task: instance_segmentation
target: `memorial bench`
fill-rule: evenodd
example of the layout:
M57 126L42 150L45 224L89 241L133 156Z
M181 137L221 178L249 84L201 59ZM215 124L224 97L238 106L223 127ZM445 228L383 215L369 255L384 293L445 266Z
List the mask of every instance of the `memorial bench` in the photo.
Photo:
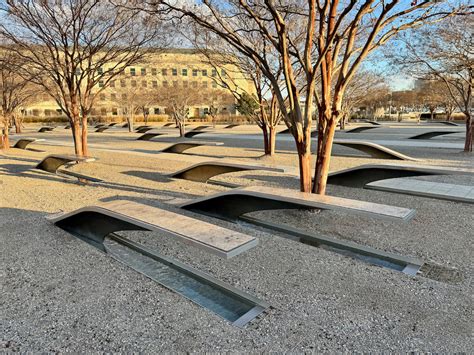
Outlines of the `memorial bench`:
M418 161L418 159L405 155L401 153L378 144L366 141L352 140L348 140L334 139L333 144L347 147L363 152L367 154L373 158L384 159L401 160Z
M53 131L56 128L54 127L48 127L44 126L46 127L42 127L37 131L41 133Z
M217 142L195 141L190 141L188 142L181 142L175 143L162 150L161 153L173 153L180 154L189 149L201 146L219 146L224 144L221 142Z
M362 188L367 184L371 182L394 178L419 176L430 175L455 175L460 174L464 175L469 174L473 174L474 172L465 169L441 167L424 166L404 165L374 164L368 164L330 173L327 180L328 184Z
M164 133L146 133L136 139L138 140L149 141L153 138L162 135L166 134Z
M409 139L430 139L434 137L444 135L457 133L461 133L462 132L452 131L429 131L431 132L427 132L420 134L415 135L408 138Z
M109 129L111 127L106 126L102 126L95 130L95 132L100 132L98 133L104 132L104 131Z
M363 214L379 218L395 220L408 221L412 219L415 213L415 210L344 198L307 193L286 189L259 186L235 189L203 197L181 204L181 208L228 220L235 220L247 213L256 211L280 209L316 209L342 211L350 213Z
M95 161L95 158L75 155L49 155L42 160L35 168L44 171L58 175L66 175L74 177L80 180L87 180L93 182L101 182L102 180L96 178L73 172L64 170L59 168L68 165L68 166L83 162L90 162Z
M351 129L345 132L348 133L359 133L364 131L379 128L376 126L364 126L362 127L358 127Z
M26 138L21 138L23 139L19 139L12 147L12 148L23 149L27 149L27 146L33 143L41 141L44 141L44 139Z
M67 213L62 213L48 217L49 220L59 227L69 232L104 251L103 241L106 236L117 231L136 230L155 231L167 235L224 258L231 258L257 245L258 241L256 238L187 216L158 208L130 201L118 200L94 206L86 207Z
M223 161L210 161L208 162L202 162L195 164L171 174L172 178L182 179L205 183L209 181L212 177L223 174L234 172L254 170L270 171L275 172L280 172L284 173L285 169L256 165L245 164L241 162Z

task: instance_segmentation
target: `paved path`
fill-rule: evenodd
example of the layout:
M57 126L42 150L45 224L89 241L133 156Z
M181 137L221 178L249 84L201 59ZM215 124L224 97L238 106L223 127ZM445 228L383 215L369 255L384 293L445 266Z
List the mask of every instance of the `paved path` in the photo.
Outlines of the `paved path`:
M421 196L439 199L470 203L474 203L474 186L458 185L457 184L441 183L420 180L408 178L396 178L372 182L365 185L365 188L391 192Z

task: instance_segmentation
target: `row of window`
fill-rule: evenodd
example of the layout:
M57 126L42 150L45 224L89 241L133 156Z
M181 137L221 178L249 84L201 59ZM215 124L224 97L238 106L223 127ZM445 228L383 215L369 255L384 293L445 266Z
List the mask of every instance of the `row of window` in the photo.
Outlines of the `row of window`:
M159 84L158 81L153 81L149 82L145 80L140 82L140 86L145 88L147 87L158 88ZM117 83L115 80L110 82L110 88L120 87L124 88L127 87L127 80L121 80ZM199 86L198 81L191 81L193 82L186 81L182 81L183 87L192 87L196 88ZM201 88L208 88L210 83L206 81L201 81ZM139 83L135 80L131 80L130 83L131 87L137 87ZM171 85L167 81L163 81L162 84L163 87L167 87ZM173 81L172 84L173 87L179 87L178 81ZM104 87L105 83L101 80L98 85L100 88ZM216 82L212 82L212 87L217 88L218 86Z
M169 72L173 76L178 76L179 70L176 68L165 68L161 69L161 76L167 76ZM155 77L158 73L158 68L152 68L147 71L147 68L140 68L140 75L143 76L147 75L148 72ZM192 76L197 77L200 72L202 76L207 77L208 75L208 70L206 69L198 70L200 69L191 69ZM138 73L136 68L132 67L128 71L131 76L137 76ZM181 76L188 76L188 68L182 68L180 72ZM211 69L211 77L216 77L218 73L216 69ZM226 71L223 69L221 69L221 76L224 77L226 76ZM103 69L98 67L97 74L103 74Z
M128 96L126 93L119 94L113 93L111 94L110 94L110 100L114 100L113 101L120 99L121 100L127 100ZM224 96L217 96L213 97L209 97L209 99L212 101L217 101L224 100L224 99L228 100L228 98ZM106 101L109 96L103 93L102 93L100 94L99 95L99 100L102 101Z

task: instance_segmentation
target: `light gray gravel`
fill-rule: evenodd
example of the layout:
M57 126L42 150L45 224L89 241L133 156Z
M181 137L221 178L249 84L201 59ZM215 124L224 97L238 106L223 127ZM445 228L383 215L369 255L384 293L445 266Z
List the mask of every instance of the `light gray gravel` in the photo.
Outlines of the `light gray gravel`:
M237 329L207 310L162 287L47 222L44 217L48 213L74 209L101 201L123 198L176 211L175 201L227 190L223 187L170 179L162 175L186 167L190 162L164 159L158 157L120 154L97 150L91 151L100 161L73 167L75 171L107 179L108 183L101 185L81 185L52 175L31 171L34 163L49 153L71 153L71 147L37 145L44 153L14 150L0 157L0 335L0 351L43 352L140 352L151 353L174 352L390 352L472 352L472 238L474 234L474 206L425 198L336 186L329 186L328 194L416 209L416 218L408 223L392 222L340 213L296 210L253 213L259 217L340 239L348 240L387 251L420 258L445 268L457 270L463 278L450 282L440 282L420 276L414 277L354 260L329 251L294 242L259 228L222 221L184 211L182 213L253 235L259 239L258 247L231 259L225 260L158 234L149 232L124 232L120 233L214 276L271 304L269 311L244 329ZM235 142L224 148L199 147L192 153L214 157L225 154L251 162L259 161L279 165L296 165L294 154L282 154L273 159L258 159L260 152L254 147L239 147L244 142ZM290 176L253 171L221 176L220 180L233 183L298 188L297 180ZM429 164L474 167L473 158L455 151L426 149L420 152ZM126 132L94 139L115 148L145 150L142 142L131 141ZM371 159L338 157L332 160L332 170L378 161ZM429 177L435 181L473 185L472 177ZM69 136L62 132L50 135L50 139L67 140Z

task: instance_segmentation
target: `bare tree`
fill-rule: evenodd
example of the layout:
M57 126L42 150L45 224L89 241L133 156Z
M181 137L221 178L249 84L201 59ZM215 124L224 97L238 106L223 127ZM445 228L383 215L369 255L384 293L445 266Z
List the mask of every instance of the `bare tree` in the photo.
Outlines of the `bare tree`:
M374 102L378 101L387 94L388 88L383 78L377 74L365 71L361 71L355 75L352 81L348 85L342 103L342 117L340 121L341 129L344 129L346 122L357 107L362 105L365 102L371 101Z
M189 87L190 82L184 81L180 83L176 82L176 85L170 86L161 86L157 91L159 105L166 107L166 112L170 114L179 129L180 137L184 137L185 133L185 126L190 113L191 106L197 105L201 105L206 102L207 98L212 94L208 88L200 87L197 86L198 82L195 82Z
M12 52L0 49L0 109L2 133L0 143L0 149L9 149L9 128L13 123L16 129L16 133L21 133L21 124L18 110L22 108L27 103L31 101L34 96L34 94L38 92L38 88L33 87L28 78L23 78L16 72L15 67L22 60Z
M262 130L264 143L264 155L275 155L276 129L282 118L278 104L278 100L270 82L251 58L235 51L233 47L228 44L218 36L209 31L202 31L202 27L194 26L192 42L206 60L208 65L213 66L215 75L211 76L216 84L229 91L238 102L238 111L252 120ZM269 53L265 45L258 42L258 36L251 32L247 32L245 36L248 41L254 43L254 50L267 59L267 62L272 64L275 75L281 82L282 66L278 58ZM239 85L239 79L246 78L246 84L250 81L251 85ZM257 104L258 110L250 109ZM221 68L226 68L223 76Z
M143 114L146 125L150 106L158 101L158 92L156 88L150 87L147 81L138 82L134 76L127 76L121 75L119 80L112 81L110 88L106 90L107 94L110 94L110 101L116 106L122 109L122 111L126 116L129 131L132 133L136 114Z
M297 0L290 2L267 0L257 0L250 2L243 0L214 1L204 0L196 5L180 2L163 0L159 4L148 1L147 11L153 11L165 7L176 20L188 19L219 36L239 53L252 59L261 72L270 82L277 97L282 116L294 136L299 160L301 190L306 192L325 193L333 140L336 126L342 115L342 103L346 88L368 54L403 30L450 16L456 11L447 3L439 4L435 1L408 2L399 0L383 1L367 0L362 2L354 0L343 2L336 0ZM279 77L268 59L255 50L255 42L249 42L245 33L255 33L259 44L264 44L279 57L282 66L285 86L281 89ZM318 109L318 145L314 181L313 185L310 165L312 116L315 102ZM320 94L315 90L316 84L320 86ZM317 83L318 75L322 79Z
M21 59L24 64L16 68L18 72L40 86L53 98L69 120L74 141L76 155L88 155L87 134L87 123L89 115L98 95L108 86L111 81L127 67L142 60L146 54L145 48L149 45L157 32L157 26L141 12L114 5L110 1L90 0L49 0L41 1L19 0L6 0L0 4L0 9L4 14L4 20L0 25L0 34L8 43L5 49L12 51Z
M466 116L466 133L464 151L472 153L473 138L474 134L472 114L472 98L474 79L474 43L472 31L467 30L474 25L473 14L469 16L457 17L438 25L434 28L427 29L404 39L403 42L405 50L402 57L398 60L408 72L419 76L444 83L451 99L455 102L457 107Z

